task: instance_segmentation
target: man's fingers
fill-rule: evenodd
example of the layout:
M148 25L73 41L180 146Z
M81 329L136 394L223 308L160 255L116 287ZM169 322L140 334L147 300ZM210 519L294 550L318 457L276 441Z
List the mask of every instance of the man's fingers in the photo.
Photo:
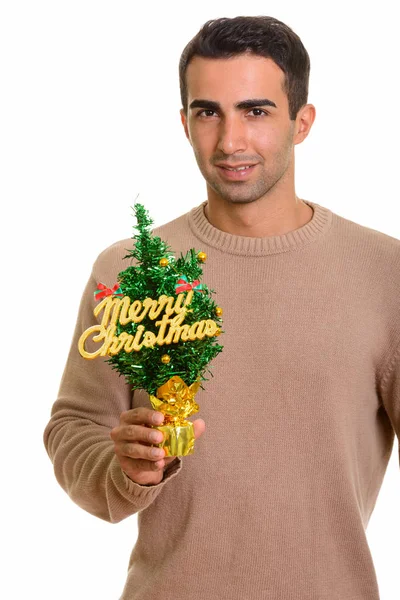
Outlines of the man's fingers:
M159 416L163 417L162 413L158 411L144 407L137 407L137 408L126 411L120 414L120 419L121 423L131 424L135 424L158 425L162 423L157 421L156 422L155 417L159 415Z
M110 432L110 436L116 443L124 440L134 440L150 444L159 444L163 441L164 437L162 432L152 428L133 424L134 425L123 425L116 427ZM194 435L196 440L205 430L205 423L203 419L197 419L193 421Z
M124 440L131 441L139 441L143 443L154 444L161 443L164 438L163 432L141 425L130 424L132 425L121 425L113 429L110 433L110 438L116 442L119 442Z
M162 459L165 455L165 451L161 448L153 448L142 444L136 443L125 442L120 444L117 451L120 455L135 459L149 460L156 461Z

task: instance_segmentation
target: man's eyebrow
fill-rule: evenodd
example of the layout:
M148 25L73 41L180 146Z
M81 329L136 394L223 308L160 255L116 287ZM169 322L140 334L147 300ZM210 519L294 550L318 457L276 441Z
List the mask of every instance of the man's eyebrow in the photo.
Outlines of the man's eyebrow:
M257 107L262 106L268 106L272 107L277 108L276 104L273 101L266 98L261 99L249 99L239 102L234 105L236 109L245 109ZM190 104L189 108L192 109L197 108L201 108L216 111L221 109L221 106L219 102L203 99L194 99Z

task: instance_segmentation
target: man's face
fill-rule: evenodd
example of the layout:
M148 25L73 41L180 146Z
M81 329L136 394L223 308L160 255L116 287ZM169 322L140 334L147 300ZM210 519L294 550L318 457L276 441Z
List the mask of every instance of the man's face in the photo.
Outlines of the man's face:
M181 119L187 136L193 148L199 168L207 183L209 195L217 195L230 202L241 203L251 202L263 196L282 178L292 159L295 132L297 121L290 121L287 96L281 88L285 73L270 59L252 55L241 55L230 59L211 59L195 56L189 64L187 69L188 111L187 117L181 112ZM233 172L218 166L222 161L232 167L244 164L255 165L243 171ZM235 107L236 103L256 99L258 103L249 107ZM259 101L267 99L277 106L264 105Z

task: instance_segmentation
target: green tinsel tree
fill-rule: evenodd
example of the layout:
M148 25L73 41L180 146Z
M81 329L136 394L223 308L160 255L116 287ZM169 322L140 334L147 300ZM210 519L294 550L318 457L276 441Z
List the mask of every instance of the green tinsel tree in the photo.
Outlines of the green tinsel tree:
M118 274L118 281L123 294L132 300L142 301L146 298L158 299L161 294L176 297L176 284L180 278L186 277L189 283L201 279L202 273L198 252L192 248L185 254L176 259L170 247L159 237L152 235L151 228L153 222L143 205L135 203L134 208L138 233L133 236L134 248L123 258L133 258L138 262ZM145 389L149 394L155 395L158 388L175 375L180 376L188 386L198 380L203 381L208 379L204 375L206 371L212 376L209 363L223 348L216 340L217 336L209 337L205 336L202 340L182 341L161 346L143 347L139 351L127 352L123 350L108 360L112 367L125 376L128 382L135 388ZM199 284L200 291L195 290L184 323L190 325L200 320L213 319L220 328L222 321L216 310L217 306L211 296L215 293L204 284ZM116 336L124 332L134 336L139 324L130 322L125 326L117 322ZM158 330L154 321L146 315L140 324L157 336ZM167 365L162 362L161 357L167 354L171 360ZM160 259L167 259L168 264L162 267L160 263Z

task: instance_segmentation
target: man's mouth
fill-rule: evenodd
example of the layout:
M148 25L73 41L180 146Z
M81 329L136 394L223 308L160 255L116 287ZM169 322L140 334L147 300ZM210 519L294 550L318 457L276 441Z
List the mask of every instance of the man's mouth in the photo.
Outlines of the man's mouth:
M238 171L251 168L251 167L255 166L254 164L242 165L235 167L232 166L221 164L216 165L227 170L234 171Z
M231 167L223 165L216 165L221 171L224 177L229 178L235 179L239 180L247 178L253 171L258 164L254 164L252 165L243 165L236 167Z

